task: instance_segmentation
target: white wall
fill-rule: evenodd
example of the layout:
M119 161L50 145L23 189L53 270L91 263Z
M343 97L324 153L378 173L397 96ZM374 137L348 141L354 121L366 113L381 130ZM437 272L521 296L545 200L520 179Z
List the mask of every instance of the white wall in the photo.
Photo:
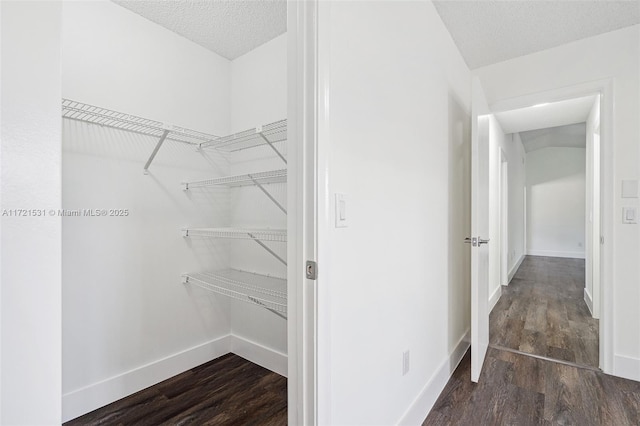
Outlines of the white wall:
M229 61L182 37L122 7L105 0L89 2L65 2L63 18L63 95L70 99L83 101L172 124L220 135L230 133L230 68Z
M0 262L2 289L0 344L1 350L0 423L14 425L59 424L61 420L60 400L61 378L61 307L61 249L60 245L61 221L59 217L47 215L49 210L60 208L60 52L59 47L61 6L59 2L21 2L5 1L0 4L2 52L1 145L0 155L2 210L23 209L45 209L45 217L28 217L2 216L0 246L2 257Z
M144 176L141 169L158 140L148 137L66 120L63 121L63 206L67 209L87 208L130 209L129 217L112 218L66 217L63 221L63 415L67 420L218 356L229 350L223 338L230 333L226 298L181 283L181 273L216 269L229 261L224 242L182 238L180 230L185 226L223 226L231 222L226 193L214 190L183 191L180 182L193 177L220 175L228 169L226 162L212 155L198 153L194 147L167 140ZM62 93L64 97L202 131L223 134L230 130L230 62L111 2L66 2L63 7L62 53Z
M559 257L584 258L585 228L585 171L586 161L585 148L549 147L527 153L527 251L528 255Z
M287 36L284 34L231 61L231 131L236 132L286 118L287 100L286 96L287 86Z
M611 126L613 130L613 140L603 140L605 152L611 153L613 170L603 169L604 174L611 173L614 179L603 188L604 202L605 248L608 252L604 259L604 269L613 299L610 310L613 314L611 342L613 353L612 365L605 367L610 373L640 380L640 312L637 308L640 298L640 264L636 261L640 255L640 232L638 226L621 224L623 206L639 206L638 199L622 199L620 188L622 179L638 179L640 175L640 127L637 118L640 114L639 101L640 97L639 76L640 27L636 25L497 64L475 70L481 79L490 103L515 97L602 79L613 78L613 96L615 100L615 111L612 123L601 122L603 126Z
M327 212L333 212L333 194L337 192L348 195L348 228L334 228L331 215L328 234L320 237L324 243L319 256L319 325L321 354L318 375L321 396L319 418L321 424L374 424L419 423L424 419L467 345L463 340L470 326L469 246L462 242L470 231L470 73L431 2L328 2L320 4L319 24L320 74L320 126L324 129L319 140L320 164L326 164L327 181L320 184L327 189ZM410 350L410 372L402 376L403 351Z
M489 293L490 308L497 303L501 293L501 265L504 249L507 253L507 263L506 268L509 276L513 276L524 255L524 248L525 226L524 221L525 153L523 145L518 134L505 134L497 120L491 115L490 122L489 146L490 156L489 174L490 182L489 198L490 238ZM500 214L500 196L499 192L500 174L500 169L502 165L501 154L508 164L507 179L507 218L501 219ZM501 245L502 220L507 221L507 248Z
M231 132L237 132L287 118L287 36L284 34L264 44L231 62ZM287 321L260 307L232 300L230 312L231 330L234 335L272 350L281 355L279 373L286 372L287 335ZM231 221L233 225L251 227L285 229L287 216L255 186L249 186L232 190L232 202ZM238 269L286 278L287 267L251 240L232 243L230 255L230 265ZM285 164L269 147L265 146L229 155L230 169L234 174L287 168ZM287 205L286 183L266 185L268 189L283 207ZM266 243L281 257L286 259L286 243ZM276 147L286 155L286 143L278 143ZM241 353L247 357L251 354Z

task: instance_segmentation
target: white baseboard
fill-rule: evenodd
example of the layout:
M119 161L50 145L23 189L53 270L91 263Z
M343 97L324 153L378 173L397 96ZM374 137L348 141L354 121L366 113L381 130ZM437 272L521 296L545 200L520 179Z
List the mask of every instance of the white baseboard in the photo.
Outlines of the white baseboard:
M614 355L614 375L620 377L637 381L640 381L640 359L618 355Z
M593 316L593 302L591 294L588 292L587 288L584 288L584 300L592 316Z
M287 378L288 364L288 360L287 355L261 345L236 335L231 335L231 352L254 363L281 375Z
M461 338L452 352L436 371L423 388L397 423L401 425L421 425L427 416L458 365L464 356L470 345L470 335L468 330L466 334Z
M527 254L534 256L556 257L565 258L570 258L585 259L585 252L571 252L557 251L535 250L528 250Z
M230 334L194 347L93 384L67 393L62 396L62 410L63 422L73 419L172 377L183 372L231 352L252 362L286 377L287 373L287 355L275 351L241 337Z
M525 258L525 255L523 254L516 263L511 269L508 274L508 282L510 283L517 271L521 265Z
M233 336L227 335L142 366L96 383L67 393L62 396L62 412L63 422L73 419L174 376L230 352Z
M501 296L502 287L503 286L499 285L490 297L489 300L489 313L491 312L497 303Z

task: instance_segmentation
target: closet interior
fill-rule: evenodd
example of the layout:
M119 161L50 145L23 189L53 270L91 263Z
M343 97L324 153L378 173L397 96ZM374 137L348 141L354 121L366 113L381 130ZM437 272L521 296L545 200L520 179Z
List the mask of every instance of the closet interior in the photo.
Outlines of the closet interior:
M63 420L69 420L231 352L286 377L287 367L287 150L287 86L286 2L237 2L240 7L216 11L230 2L65 2L63 9L63 76L61 109L63 126ZM204 18L225 12L242 27L242 12L266 24L245 34L253 45L246 47L239 38L223 42L236 53L224 56L179 34L182 27L201 27L205 37L224 36L218 31L209 31ZM181 14L165 22L159 18Z

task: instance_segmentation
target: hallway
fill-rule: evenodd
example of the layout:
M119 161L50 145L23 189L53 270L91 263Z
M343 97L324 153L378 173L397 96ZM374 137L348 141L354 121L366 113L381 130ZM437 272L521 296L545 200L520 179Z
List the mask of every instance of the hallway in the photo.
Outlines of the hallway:
M593 319L583 298L585 266L584 259L577 259L531 256L527 256L509 285L502 288L502 295L490 315L490 344L495 347L502 347L598 369L599 335L598 320Z

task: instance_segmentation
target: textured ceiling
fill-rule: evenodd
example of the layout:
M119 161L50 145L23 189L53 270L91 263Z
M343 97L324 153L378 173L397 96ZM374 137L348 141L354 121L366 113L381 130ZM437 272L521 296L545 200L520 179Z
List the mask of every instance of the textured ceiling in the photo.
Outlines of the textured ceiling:
M512 110L495 113L495 117L498 121L504 133L513 133L561 126L578 123L586 122L586 121L595 101L596 95L561 101Z
M640 0L593 0L589 1L575 0L557 0L553 1L535 0L473 0L435 0L434 4L437 10L470 69L477 68L550 48L573 41L640 23Z
M565 147L584 148L586 145L586 123L579 123L570 125L543 129L533 130L519 133L526 152L530 152L536 150L548 147Z
M286 0L111 0L116 3L230 60L234 59L276 37L286 32Z

